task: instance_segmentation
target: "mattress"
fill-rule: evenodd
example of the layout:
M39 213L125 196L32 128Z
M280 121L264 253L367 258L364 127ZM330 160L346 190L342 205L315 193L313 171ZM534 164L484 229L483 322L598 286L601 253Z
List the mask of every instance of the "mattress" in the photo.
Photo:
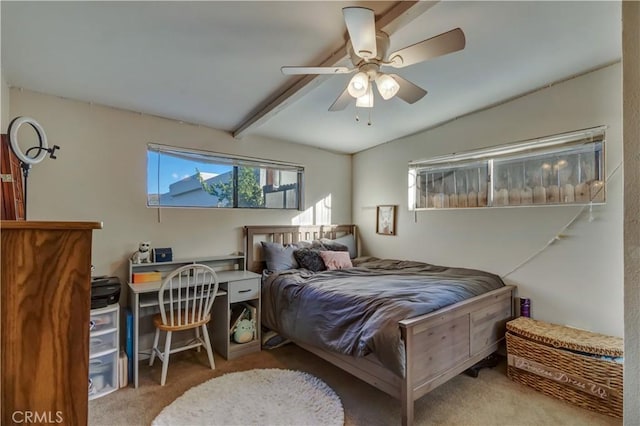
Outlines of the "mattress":
M405 370L404 347L398 321L433 312L450 305L502 287L504 283L498 276L488 272L471 269L441 266L420 262L369 257L354 260L354 268L317 272L311 272L305 269L296 269L263 274L262 291L262 319L263 325L294 341L318 347L322 349L356 357L362 357L372 354L387 368L399 376L404 378Z

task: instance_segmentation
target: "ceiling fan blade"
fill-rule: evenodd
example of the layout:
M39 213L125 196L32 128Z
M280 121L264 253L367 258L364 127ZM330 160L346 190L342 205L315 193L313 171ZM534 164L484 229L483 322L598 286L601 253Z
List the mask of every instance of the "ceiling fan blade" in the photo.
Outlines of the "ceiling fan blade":
M427 94L427 91L418 86L411 82L403 78L396 74L388 74L396 80L400 87L396 95L398 97L407 103L412 104L416 102L422 98Z
M353 99L353 97L349 94L347 89L345 89L342 93L334 102L331 106L330 105L329 111L340 111L345 109Z
M374 58L377 56L375 18L374 10L361 7L346 7L342 9L346 25L355 54L364 59Z
M318 74L345 74L354 71L346 67L313 67L291 66L281 66L281 72L286 75Z
M464 32L459 28L455 29L404 48L394 52L389 55L389 65L396 68L400 68L404 67L433 58L464 49L466 42Z

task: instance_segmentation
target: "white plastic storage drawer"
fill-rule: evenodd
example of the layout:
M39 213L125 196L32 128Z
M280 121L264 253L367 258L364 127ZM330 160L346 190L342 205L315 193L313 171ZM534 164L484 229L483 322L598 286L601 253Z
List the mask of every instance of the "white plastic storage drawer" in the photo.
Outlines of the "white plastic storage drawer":
M115 348L113 351L101 356L89 359L89 398L92 399L109 393L118 389L118 352Z
M114 307L108 306L104 308L92 310L91 313L89 326L91 334L95 334L118 328L117 327L118 304Z
M247 280L235 281L228 283L228 287L227 291L229 295L229 299L230 303L238 302L243 301L255 299L259 297L259 293L260 279L249 279Z
M117 332L115 330L100 334L91 332L90 339L89 352L91 356L108 351L118 349L117 336Z

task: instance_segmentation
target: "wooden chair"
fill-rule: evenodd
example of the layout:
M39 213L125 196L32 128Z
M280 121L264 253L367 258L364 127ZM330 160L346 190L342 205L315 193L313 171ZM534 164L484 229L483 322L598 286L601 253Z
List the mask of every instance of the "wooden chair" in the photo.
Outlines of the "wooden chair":
M161 385L165 385L168 363L171 354L194 348L204 346L207 352L211 368L215 369L214 359L207 326L211 318L210 314L219 285L217 276L214 270L205 265L194 264L181 267L175 270L164 279L158 294L160 313L154 316L154 323L156 330L153 347L149 363L152 367L156 354L163 363L162 370ZM183 346L171 348L172 332L195 329L195 338ZM163 352L158 348L160 331L166 331L166 337Z

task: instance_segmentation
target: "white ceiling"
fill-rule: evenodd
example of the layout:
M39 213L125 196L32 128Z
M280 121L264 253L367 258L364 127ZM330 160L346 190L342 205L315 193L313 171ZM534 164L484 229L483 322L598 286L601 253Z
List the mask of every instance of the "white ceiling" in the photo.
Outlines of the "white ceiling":
M270 1L160 2L1 2L2 69L8 85L171 118L234 132L266 104L300 77L282 75L279 68L284 65L317 66L345 44L346 34L341 8L347 5L365 5L374 9L378 18L388 12L395 2L274 2ZM385 102L378 96L372 112L372 126L366 126L368 109L360 109L361 121L355 122L355 104L340 112L328 112L328 108L345 87L350 75L323 76L317 85L241 134L258 135L310 145L338 152L352 153L414 133L470 112L621 59L621 5L617 2L474 2L442 1L391 34L391 51L458 27L464 30L467 42L465 50L396 71L430 92L413 106L395 98Z

